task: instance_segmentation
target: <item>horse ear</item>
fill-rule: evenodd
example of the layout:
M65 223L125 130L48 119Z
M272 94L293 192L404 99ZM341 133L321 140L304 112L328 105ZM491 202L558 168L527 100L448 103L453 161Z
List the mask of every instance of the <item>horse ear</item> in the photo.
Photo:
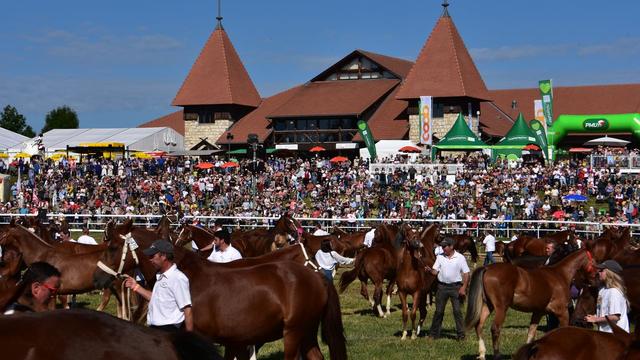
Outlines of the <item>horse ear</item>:
M628 333L624 330L622 329L613 322L609 317L609 316L604 315L611 328L614 335L624 343L626 347L630 346L633 341L634 336Z

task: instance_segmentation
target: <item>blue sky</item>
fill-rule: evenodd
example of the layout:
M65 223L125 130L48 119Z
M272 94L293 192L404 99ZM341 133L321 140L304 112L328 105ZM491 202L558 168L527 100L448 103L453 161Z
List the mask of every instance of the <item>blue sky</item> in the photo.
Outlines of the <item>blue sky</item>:
M192 0L188 1L146 0L79 1L75 0L43 1L3 1L0 17L0 106L11 104L24 114L37 132L42 127L46 113L57 106L68 105L78 111L81 127L132 127L176 110L170 104L203 45L214 28L217 9L216 0ZM580 1L489 1L453 0L449 10L489 89L534 87L539 79L552 78L555 86L640 82L640 33L638 25L639 1L623 0L607 6L605 1L586 0ZM282 0L278 1L237 0L222 2L223 24L261 95L267 97L311 78L356 48L414 60L442 11L439 1L396 0L392 1Z

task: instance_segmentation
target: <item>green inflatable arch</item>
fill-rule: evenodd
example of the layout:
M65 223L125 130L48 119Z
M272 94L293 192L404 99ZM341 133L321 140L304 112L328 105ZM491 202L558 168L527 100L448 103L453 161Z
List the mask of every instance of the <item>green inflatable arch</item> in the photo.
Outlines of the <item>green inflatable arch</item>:
M640 141L640 113L630 113L628 114L608 114L586 115L560 115L550 128L548 128L547 137L549 146L555 148L560 141L570 132L589 133L630 132L634 137Z

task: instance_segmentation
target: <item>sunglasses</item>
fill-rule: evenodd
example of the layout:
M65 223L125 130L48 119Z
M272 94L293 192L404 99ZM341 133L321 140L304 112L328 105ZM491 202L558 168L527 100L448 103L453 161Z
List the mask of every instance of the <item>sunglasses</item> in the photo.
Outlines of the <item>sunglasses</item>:
M52 296L56 295L59 290L59 288L53 287L45 283L41 283L39 284L47 289L48 289Z

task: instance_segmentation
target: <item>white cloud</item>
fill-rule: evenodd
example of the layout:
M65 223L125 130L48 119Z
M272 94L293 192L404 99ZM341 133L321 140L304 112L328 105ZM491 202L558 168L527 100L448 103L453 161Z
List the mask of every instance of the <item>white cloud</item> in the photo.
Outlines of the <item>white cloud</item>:
M613 56L622 56L640 54L640 38L621 38L605 44L598 44L583 46L578 49L578 54L582 56L600 55Z

